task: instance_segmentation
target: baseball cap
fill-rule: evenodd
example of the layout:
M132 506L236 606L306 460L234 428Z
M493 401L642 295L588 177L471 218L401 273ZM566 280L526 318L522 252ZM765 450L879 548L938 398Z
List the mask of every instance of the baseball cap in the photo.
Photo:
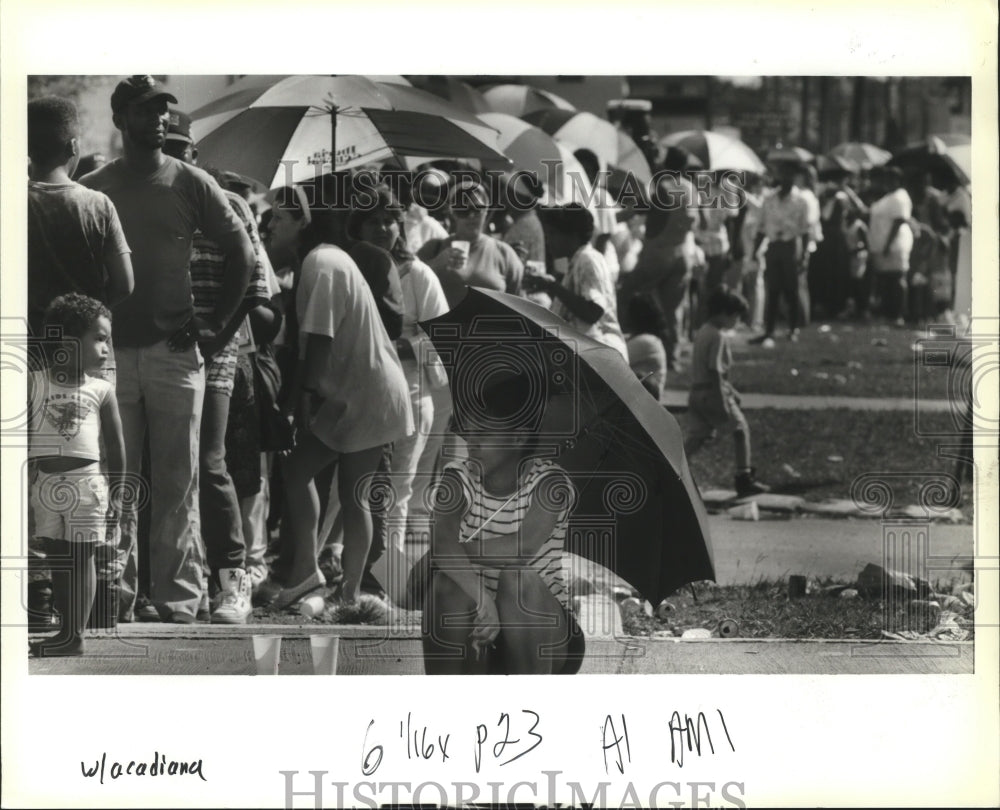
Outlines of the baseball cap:
M134 75L118 83L111 97L111 105L113 113L117 113L129 105L135 103L141 103L157 97L163 97L173 104L178 103L177 99L170 93L151 75Z
M191 136L191 119L188 114L178 110L169 110L169 122L166 140L173 140L182 141L186 143L193 144L194 142Z

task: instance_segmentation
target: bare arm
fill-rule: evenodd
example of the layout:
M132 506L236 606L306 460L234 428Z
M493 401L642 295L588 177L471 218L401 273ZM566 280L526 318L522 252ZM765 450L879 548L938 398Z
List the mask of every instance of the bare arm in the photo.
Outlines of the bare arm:
M128 297L134 291L134 277L130 254L114 252L105 257L105 265L108 276L107 289L108 306L113 307Z
M909 221L903 218L898 218L893 221L885 246L883 248L883 254L888 254L891 246L897 235L901 227Z
M122 426L116 397L113 393L106 398L100 409L101 433L105 443L108 475L109 479L109 512L116 523L119 519L122 512L122 500L124 485L124 475L126 460Z
M219 326L220 330L232 320L240 307L250 281L256 259L251 241L245 230L241 229L223 235L217 242L226 259L222 286L220 290L219 297L212 319Z

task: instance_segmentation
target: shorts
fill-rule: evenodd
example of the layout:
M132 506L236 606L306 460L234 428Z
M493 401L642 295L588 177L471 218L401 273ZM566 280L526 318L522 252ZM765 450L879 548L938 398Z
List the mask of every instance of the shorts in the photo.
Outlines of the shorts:
M34 516L34 533L37 537L85 543L104 543L107 531L108 489L107 479L100 471L99 464L95 462L79 469L61 473L46 473L37 471L32 481L30 491L30 501Z

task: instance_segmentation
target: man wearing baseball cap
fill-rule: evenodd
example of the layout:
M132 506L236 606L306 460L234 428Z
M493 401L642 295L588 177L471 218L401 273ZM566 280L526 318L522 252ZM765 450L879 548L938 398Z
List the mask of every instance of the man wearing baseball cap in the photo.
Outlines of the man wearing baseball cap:
M118 372L117 393L125 437L127 471L134 476L141 474L144 437L148 431L151 475L150 599L161 621L193 622L202 597L203 584L198 487L199 433L205 385L204 364L199 344L210 345L240 305L255 260L250 240L217 184L203 171L163 154L170 117L167 103L177 99L150 75L136 75L119 82L111 97L113 121L122 134L124 156L81 178L81 184L105 193L114 202L133 253L135 292L113 311ZM226 271L215 311L206 316L193 313L189 264L193 237L197 229L214 240L226 256ZM136 554L137 502L131 497L125 508L122 542L130 555L123 581L120 620L131 621L138 582Z

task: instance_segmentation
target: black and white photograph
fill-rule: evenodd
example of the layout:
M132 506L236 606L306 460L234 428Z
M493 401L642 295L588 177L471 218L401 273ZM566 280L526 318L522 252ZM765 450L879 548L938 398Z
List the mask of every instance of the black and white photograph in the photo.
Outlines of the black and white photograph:
M113 57L82 50L46 59L19 44L3 83L3 152L3 678L5 806L680 806L971 804L997 801L997 190L996 76L956 51L920 55L922 42L968 43L995 67L996 4L968 3L950 27L914 18L905 58L873 33L893 4L870 8L870 21L838 20L850 45L841 64L815 19L786 31L800 56L781 61L744 40L714 68L695 42L663 61L631 51L659 41L641 25L671 16L638 8L588 13L562 30L608 50L592 64L571 49L525 74L513 50L500 59L374 58L361 41L328 59L270 52L262 16L248 13L209 60L190 47L218 36L203 30L169 59L132 41ZM538 31L560 16L498 10L475 17L479 29ZM737 39L738 23L688 13L689 31ZM14 18L30 41L44 41L45 26L22 8ZM992 50L974 42L973 20L992 20ZM358 38L389 55L377 28ZM434 27L411 10L404 28Z

